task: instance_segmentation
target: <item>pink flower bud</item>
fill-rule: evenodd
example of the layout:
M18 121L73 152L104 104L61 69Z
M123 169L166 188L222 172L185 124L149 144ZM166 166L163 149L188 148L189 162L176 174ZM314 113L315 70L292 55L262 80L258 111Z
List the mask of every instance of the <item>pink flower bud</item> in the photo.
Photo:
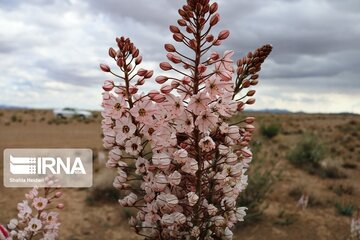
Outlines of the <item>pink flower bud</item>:
M171 85L163 85L160 90L161 92L161 93L165 94L169 94L173 89Z
M178 42L182 42L184 38L183 34L179 33L175 33L177 34L173 34L173 39Z
M164 76L159 76L157 77L156 77L155 81L159 84L161 84L165 83L168 79L168 77Z
M215 1L210 7L210 14L211 14L215 13L218 9L218 5Z
M143 78L147 73L149 71L142 68L140 68L137 73L138 76L142 76Z
M105 80L103 85L103 89L106 91L111 91L114 87L115 86L113 81L111 80Z
M59 198L64 194L61 192L56 192L55 194L55 198Z
M167 58L171 61L176 64L181 63L181 61L182 61L180 57L173 55L175 54L169 53L167 54Z
M161 94L156 90L151 90L148 94L148 95L151 99L155 97L155 96Z
M160 62L160 68L165 71L168 71L172 69L172 65L171 67L170 63L166 62L162 62L161 64Z
M200 74L204 73L206 71L207 67L205 65L201 64L198 66L198 70Z
M254 117L248 117L245 119L245 123L251 124L254 123L255 119Z
M218 38L220 40L224 40L229 37L230 33L229 30L224 30L220 32Z
M218 39L216 40L214 40L213 44L214 46L218 46L221 45L222 41Z
M186 31L191 34L195 33L195 30L191 25L186 27Z
M164 47L166 51L171 52L175 52L176 51L175 47L171 44L165 44Z
M209 34L206 38L207 43L208 42L212 42L214 40L214 36L211 34Z
M171 82L171 86L173 89L177 88L180 84L178 81L174 80Z
M100 69L105 72L110 72L111 71L109 66L105 64L100 64Z
M247 96L254 96L254 95L256 92L256 90L251 90L247 92Z
M245 127L245 129L249 132L254 132L255 128L254 125L250 124L247 124Z
M192 49L196 49L197 47L197 43L195 39L191 39L189 42L189 44Z
M136 85L142 85L146 82L145 81L144 77L142 77L138 79Z
M132 54L134 58L138 57L139 55L139 49L136 49L132 51Z
M142 62L142 56L138 56L135 60L135 64L138 65Z
M250 105L254 104L256 100L253 98L251 98L247 100L246 103L246 104Z
M191 78L186 76L187 77L185 77L182 79L182 83L186 85L190 83L191 82Z
M149 72L148 70L144 77L145 79L150 78L153 76L153 70L149 70Z
M170 28L169 28L172 33L177 34L175 33L180 33L180 32L179 28L173 25L171 25Z
M162 94L157 94L159 95L155 95L152 99L154 102L159 103L164 102L166 100L166 96Z
M180 18L177 22L179 25L183 27L187 25L185 20L181 19Z
M64 207L64 204L61 203L57 205L56 208L60 209L60 210L64 209L65 205Z
M219 22L220 18L220 15L217 13L211 17L210 22L210 26L214 26L215 25Z
M109 47L109 52L108 52L110 57L115 58L117 54L115 50L111 47L110 49Z
M215 61L219 59L220 57L219 53L215 52L213 52L212 54L211 52L210 58Z
M136 94L138 92L138 88L134 86L130 86L129 89L129 93L132 94Z

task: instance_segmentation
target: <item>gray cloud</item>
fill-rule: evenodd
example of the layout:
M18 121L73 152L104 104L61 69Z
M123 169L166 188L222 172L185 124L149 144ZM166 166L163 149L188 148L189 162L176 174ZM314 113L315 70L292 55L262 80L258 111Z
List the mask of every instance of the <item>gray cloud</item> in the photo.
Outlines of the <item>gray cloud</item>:
M35 88L48 79L52 84L57 82L66 86L82 86L85 82L88 86L99 87L101 80L109 77L97 71L98 63L110 61L107 57L107 48L115 45L114 37L123 35L131 37L134 42L141 50L146 66L156 67L154 61L165 61L164 43L171 41L171 35L168 29L168 24L174 24L178 18L177 11L184 1L160 0L156 1L140 0L133 1L119 0L90 1L74 0L61 1L57 0L37 0L25 1L15 0L13 1L0 1L0 56L7 58L0 60L0 67L3 71L1 88L10 83L11 79L19 79L29 84L26 89ZM246 1L242 0L219 1L221 21L215 32L225 28L231 30L231 37L218 50L235 49L237 58L266 43L273 43L274 49L261 74L263 98L276 103L276 97L265 89L283 90L290 94L278 95L278 107L284 106L279 102L299 102L297 106L288 104L287 108L299 108L302 100L304 109L311 100L306 94L310 92L322 94L322 103L334 101L328 93L338 94L345 96L350 93L360 96L360 82L358 78L360 74L360 48L358 44L360 37L360 2L356 0L339 1L335 0L275 0L271 1L261 0ZM343 106L339 105L332 105L330 111L339 111Z

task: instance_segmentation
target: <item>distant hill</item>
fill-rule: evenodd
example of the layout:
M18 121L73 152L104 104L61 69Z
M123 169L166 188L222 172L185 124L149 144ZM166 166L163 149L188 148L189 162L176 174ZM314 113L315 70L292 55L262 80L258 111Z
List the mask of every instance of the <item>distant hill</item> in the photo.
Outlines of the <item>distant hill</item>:
M269 113L280 113L287 114L294 113L290 111L285 109L260 109L258 110L245 110L245 112L254 112Z
M29 109L27 107L15 106L8 105L4 105L0 104L0 109Z

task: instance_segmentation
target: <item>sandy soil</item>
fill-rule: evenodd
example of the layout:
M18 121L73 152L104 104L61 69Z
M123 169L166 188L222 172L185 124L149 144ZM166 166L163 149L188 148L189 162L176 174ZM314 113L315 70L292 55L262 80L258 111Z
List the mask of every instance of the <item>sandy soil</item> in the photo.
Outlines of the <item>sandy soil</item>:
M292 239L296 240L309 239L348 239L351 217L338 214L335 207L335 203L351 203L360 208L360 117L351 115L307 115L303 114L283 115L260 114L254 113L258 120L258 125L274 122L280 123L282 127L281 133L272 140L268 140L257 133L255 140L261 144L255 161L261 161L263 169L271 169L274 182L262 205L264 212L260 220L251 224L238 226L235 239L275 239L279 240ZM74 119L62 123L54 119L50 111L42 110L0 110L0 150L13 147L19 148L78 147L93 149L95 156L101 156L102 151L100 121L99 115L91 121L82 121ZM68 240L85 239L91 240L106 239L142 239L135 235L127 225L126 217L127 213L115 202L100 201L90 205L86 199L91 195L94 189L65 189L63 200L66 207L61 214L62 225L60 239ZM316 134L325 145L328 153L325 162L339 168L347 177L343 179L322 178L295 167L286 160L287 154L296 144L305 132ZM3 187L2 178L2 153L0 159L0 223L5 223L17 214L16 203L22 200L25 192L29 189L9 189ZM106 185L111 185L111 175L104 165L105 159L96 157L95 162L95 177L94 188ZM296 205L296 200L288 194L297 188L301 188L313 197L314 203L305 210L300 210ZM352 194L338 195L330 188L341 185L353 188ZM357 168L345 168L341 166L345 163L353 164Z

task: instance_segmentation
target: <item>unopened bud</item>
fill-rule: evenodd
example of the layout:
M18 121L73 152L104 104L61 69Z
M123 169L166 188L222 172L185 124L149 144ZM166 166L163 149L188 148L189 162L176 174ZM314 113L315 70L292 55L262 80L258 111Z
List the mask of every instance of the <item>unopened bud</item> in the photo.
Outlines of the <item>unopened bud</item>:
M171 52L175 52L176 51L175 47L171 44L165 44L164 49L165 47L166 51Z
M134 86L130 86L129 89L129 93L132 94L136 94L138 92L138 88Z
M143 85L145 83L145 79L146 78L142 77L138 79L136 85Z
M180 33L180 32L179 28L173 25L171 25L169 29L170 29L171 32L175 34L176 33Z
M60 210L64 209L65 205L64 207L64 204L61 203L57 205L56 208L60 209Z
M56 192L55 194L55 198L59 198L64 194L61 192Z
M162 62L161 64L160 62L160 68L165 71L168 71L172 69L172 65L171 67L170 63L166 62Z
M142 68L140 68L137 73L137 75L142 77L146 75L147 73L149 71Z
M179 25L183 27L187 25L185 20L181 19L180 19L177 21Z
M245 119L245 123L250 124L251 124L255 122L255 118L253 117L248 117Z
M215 25L219 22L220 18L220 15L217 13L211 17L210 22L210 26L214 26Z
M154 72L152 71L154 70L151 70L147 71L147 72L144 77L146 79L151 78L152 77Z
M171 85L163 85L160 90L161 92L161 93L165 94L169 94L173 89Z
M113 58L115 58L117 53L116 52L112 47L110 48L109 49L109 56Z
M251 98L247 100L246 103L246 104L251 105L255 103L255 99L253 98Z
M156 95L151 99L157 103L160 103L165 101L166 100L166 96L162 94L158 94Z
M109 66L105 64L100 64L100 69L105 72L110 72L111 71Z
M186 85L190 83L191 82L191 78L187 76L182 79L182 83Z
M214 40L214 36L211 34L209 34L206 38L207 43L208 42L212 42Z
M173 80L171 83L171 87L174 89L178 87L180 84L178 81Z
M210 7L210 14L211 14L215 13L218 9L218 5L215 1Z
M138 65L142 62L142 56L138 56L135 60L135 64Z
M184 38L183 34L179 33L175 33L177 34L173 34L173 39L178 42L182 42Z
M155 81L159 84L161 84L165 83L168 79L168 77L164 76L159 76L157 77L156 77Z
M245 79L242 83L242 87L244 88L246 88L250 87L251 83L250 81L246 79L246 81Z
M152 90L150 91L149 91L148 95L151 99L157 95L158 95L161 93L156 90Z
M257 85L259 81L257 79L252 81L251 82L252 87L253 86Z
M230 31L228 30L224 30L220 32L218 36L219 41L220 40L224 40L228 38L230 34Z
M247 96L250 96L251 97L252 95L253 97L256 92L256 90L251 90L247 92Z
M111 80L105 80L103 85L103 89L106 91L111 91L114 87L115 86L113 81Z

